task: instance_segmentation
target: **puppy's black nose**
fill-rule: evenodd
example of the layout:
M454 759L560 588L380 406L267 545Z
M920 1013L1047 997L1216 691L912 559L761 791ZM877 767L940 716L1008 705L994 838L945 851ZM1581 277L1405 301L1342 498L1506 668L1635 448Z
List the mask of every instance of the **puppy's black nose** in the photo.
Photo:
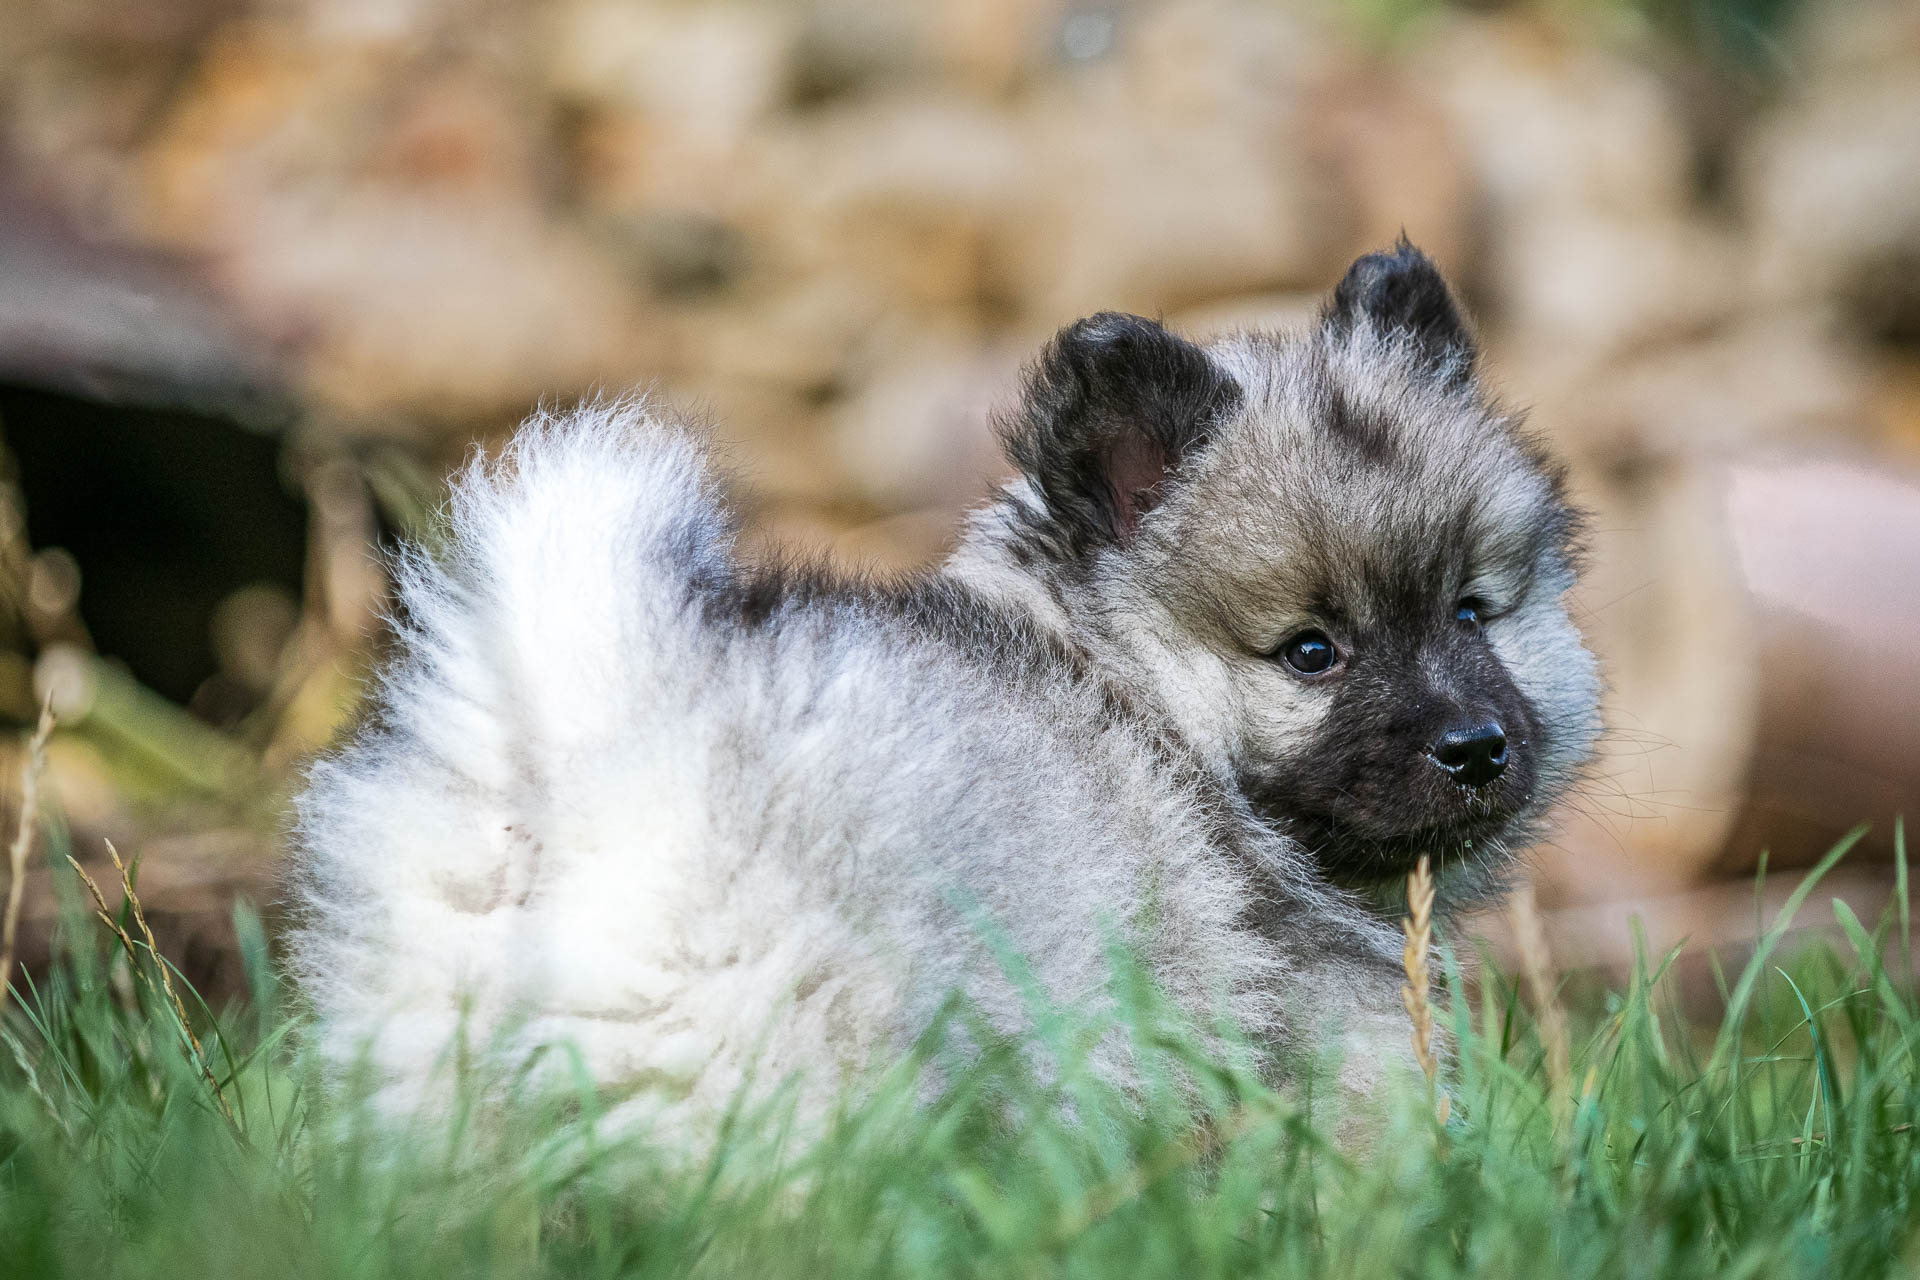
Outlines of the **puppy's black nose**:
M1449 773L1455 782L1476 788L1489 784L1501 775L1507 764L1507 738L1498 722L1488 721L1475 725L1452 729L1436 740L1429 750L1428 757Z

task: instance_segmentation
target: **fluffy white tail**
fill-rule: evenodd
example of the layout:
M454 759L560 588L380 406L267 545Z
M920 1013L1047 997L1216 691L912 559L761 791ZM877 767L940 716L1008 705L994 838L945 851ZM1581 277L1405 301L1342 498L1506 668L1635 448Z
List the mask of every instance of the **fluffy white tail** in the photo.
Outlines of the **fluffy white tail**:
M304 924L294 938L292 961L317 1009L323 1045L339 1060L370 1054L375 1078L393 1082L406 1106L464 1018L483 1036L519 1007L576 1020L564 1033L594 1054L596 1019L630 1020L672 984L671 961L646 944L672 936L652 914L672 904L652 889L700 844L704 810L693 744L672 740L688 695L717 657L701 640L702 599L729 578L732 529L696 439L652 420L641 403L625 400L532 420L498 461L474 458L454 483L447 555L408 554L399 562L398 656L383 676L378 713L344 749L315 766L298 814ZM654 1034L600 1047L613 1054L634 1040L671 1054L671 1037ZM604 1063L611 1070L660 1066Z

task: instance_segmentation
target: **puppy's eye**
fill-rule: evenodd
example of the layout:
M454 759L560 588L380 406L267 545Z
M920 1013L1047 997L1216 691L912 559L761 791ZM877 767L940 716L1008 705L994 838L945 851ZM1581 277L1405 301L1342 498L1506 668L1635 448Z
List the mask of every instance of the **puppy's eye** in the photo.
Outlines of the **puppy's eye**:
M1476 597L1469 597L1459 602L1456 608L1456 621L1462 625L1471 629L1477 629L1482 625L1483 615L1487 607L1484 601Z
M1287 665L1300 674L1313 675L1324 673L1336 664L1338 655L1332 642L1321 632L1309 630L1298 634L1283 643L1277 653Z

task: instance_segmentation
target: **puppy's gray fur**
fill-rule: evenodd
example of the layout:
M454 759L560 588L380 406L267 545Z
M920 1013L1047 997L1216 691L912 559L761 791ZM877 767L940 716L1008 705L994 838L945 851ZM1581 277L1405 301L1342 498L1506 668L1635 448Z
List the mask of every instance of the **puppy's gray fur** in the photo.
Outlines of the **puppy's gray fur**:
M1471 339L1432 264L1406 245L1357 262L1311 333L1230 338L1202 350L1137 317L1099 316L1064 331L1040 358L1005 433L1023 474L974 517L956 553L930 576L888 585L741 566L727 509L699 440L632 401L533 419L499 462L473 461L453 488L450 551L401 561L401 654L383 673L374 719L314 772L299 807L301 926L292 951L326 1051L345 1069L365 1057L390 1106L431 1102L441 1055L465 1018L470 1035L510 1026L515 1045L572 1040L598 1081L635 1087L665 1119L697 1127L733 1096L751 1068L768 1082L798 1071L816 1098L915 1036L954 989L1010 1030L1028 1011L981 934L989 921L1056 1000L1101 1001L1113 931L1137 949L1164 990L1202 1020L1227 1012L1277 1055L1338 1041L1346 1085L1361 1092L1405 1054L1397 934L1379 909L1420 851L1435 854L1454 900L1495 893L1505 861L1584 759L1595 732L1596 676L1564 609L1575 529L1553 470L1477 383ZM1508 724L1509 771L1485 787L1461 787L1426 755L1450 723L1494 716ZM1307 676L1286 665L1287 640L1310 631L1339 654L1331 670Z

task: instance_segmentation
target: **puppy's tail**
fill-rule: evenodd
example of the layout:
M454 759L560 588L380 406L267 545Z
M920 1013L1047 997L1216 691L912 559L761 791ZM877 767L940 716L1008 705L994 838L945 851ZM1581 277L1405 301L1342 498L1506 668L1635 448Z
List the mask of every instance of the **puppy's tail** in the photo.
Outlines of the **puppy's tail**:
M578 953L557 956L542 912L560 910L567 885L592 885L592 867L656 855L651 844L687 844L686 822L676 834L672 723L712 644L703 644L701 606L731 578L733 529L698 439L653 419L640 401L618 401L532 419L497 462L475 457L454 481L444 555L407 551L398 563L397 654L382 677L372 718L347 746L315 766L297 808L297 896L304 920L291 939L290 962L316 1009L323 1046L337 1059L372 1053L377 1075L423 1085L421 1063L433 1063L466 1017L484 1028L518 1004L547 1000L584 963ZM589 979L611 999L642 994L648 975L598 972Z
M498 786L515 770L564 771L568 751L600 741L655 683L659 662L687 642L691 606L730 577L733 530L698 441L683 430L654 421L638 400L585 406L568 415L541 414L526 423L498 462L476 455L453 482L446 551L437 558L416 551L403 556L399 571L401 661L393 665L382 689L384 707L442 753L470 759Z

